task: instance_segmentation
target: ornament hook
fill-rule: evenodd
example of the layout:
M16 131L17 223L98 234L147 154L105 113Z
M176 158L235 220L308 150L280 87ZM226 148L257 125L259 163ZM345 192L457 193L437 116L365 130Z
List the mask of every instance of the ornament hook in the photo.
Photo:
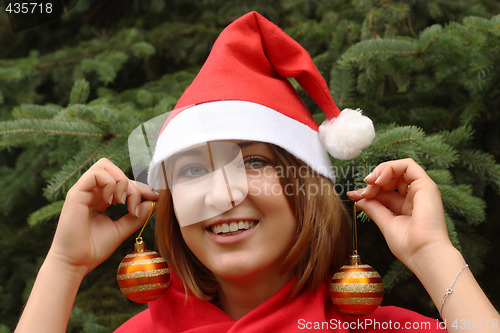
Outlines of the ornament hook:
M357 203L355 200L353 207L353 255L357 255L357 232Z
M151 217L154 211L156 203L157 202L153 201L152 206L144 224L138 236L134 245L134 248L136 252L141 252L145 250L145 245L141 236L144 230L147 223Z
M142 233L144 230L147 223L151 217L154 211L156 203L154 200L152 203L152 206L144 224L137 238L136 237L136 242L142 242L142 236L141 238Z

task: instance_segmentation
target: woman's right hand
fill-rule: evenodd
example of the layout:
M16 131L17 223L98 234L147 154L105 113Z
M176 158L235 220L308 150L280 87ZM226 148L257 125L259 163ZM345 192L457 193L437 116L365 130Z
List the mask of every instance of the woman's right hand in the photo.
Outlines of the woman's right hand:
M69 191L64 204L51 248L38 274L29 298L15 332L65 332L75 298L82 279L90 271L110 256L119 245L144 223L152 206L152 202L158 199L157 193L144 187L137 186L135 182L129 180L121 170L107 159L101 159L85 172ZM112 203L127 204L128 214L116 221L111 220L104 212ZM146 201L141 203L143 197Z
M68 192L61 214L53 242L47 257L82 275L86 274L109 257L121 243L140 227L144 224L153 202L157 200L158 196L153 190L139 186L131 180L115 165L107 159L101 159L88 169ZM103 213L112 203L127 204L128 213L115 222ZM146 201L141 203L143 197Z

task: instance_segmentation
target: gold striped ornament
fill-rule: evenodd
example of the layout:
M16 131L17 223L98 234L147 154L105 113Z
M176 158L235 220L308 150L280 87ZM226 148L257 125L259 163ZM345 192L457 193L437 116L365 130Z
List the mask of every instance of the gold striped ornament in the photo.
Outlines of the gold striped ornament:
M170 271L168 266L166 260L155 251L145 250L144 243L141 238L140 242L134 243L135 251L129 254L123 259L118 268L117 275L118 284L122 293L131 300L140 303L145 303L153 300L161 296L166 290L170 283Z
M384 292L384 287L380 274L370 266L361 263L360 257L357 252L356 208L356 203L354 203L353 228L353 253L349 259L349 264L343 265L338 272L336 272L332 278L330 288L330 296L333 303L341 313L348 315L359 316L363 316L371 313L381 304Z
M126 256L119 265L117 272L117 279L119 287L122 293L131 300L140 303L145 303L158 298L166 291L170 283L170 271L168 266L166 260L155 251L147 250L143 241L141 235L147 222L151 216L154 210L155 204L153 203L150 213L134 245L134 251Z
M330 295L333 303L341 313L349 315L360 316L366 315L374 311L382 302L384 291L384 286L380 275L370 266L365 264L361 264L359 255L355 254L350 256L350 263L343 266L336 272L332 278L330 288Z

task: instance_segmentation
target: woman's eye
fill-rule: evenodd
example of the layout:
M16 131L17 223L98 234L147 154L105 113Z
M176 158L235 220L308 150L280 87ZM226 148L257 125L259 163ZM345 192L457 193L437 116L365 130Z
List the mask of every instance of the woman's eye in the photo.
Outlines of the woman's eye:
M204 166L200 165L190 165L183 167L179 172L179 177L183 177L194 178L202 176L208 173L208 171Z
M269 161L259 157L252 156L244 159L244 164L246 168L253 169L261 168L269 165Z

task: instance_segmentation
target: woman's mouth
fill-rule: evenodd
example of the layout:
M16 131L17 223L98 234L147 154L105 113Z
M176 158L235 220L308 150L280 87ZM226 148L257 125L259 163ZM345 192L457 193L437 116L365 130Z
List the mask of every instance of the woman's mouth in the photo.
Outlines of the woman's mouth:
M228 236L238 234L247 230L255 226L259 221L234 221L232 222L222 223L213 225L208 228L212 233L223 236Z

